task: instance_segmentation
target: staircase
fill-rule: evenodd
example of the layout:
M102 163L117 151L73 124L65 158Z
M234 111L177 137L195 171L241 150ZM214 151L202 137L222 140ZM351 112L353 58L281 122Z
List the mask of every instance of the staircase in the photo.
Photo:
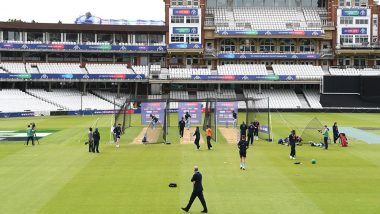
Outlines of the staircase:
M36 98L48 103L49 103L58 107L61 109L65 110L69 110L68 108L64 106L59 104L46 99L38 96L34 94L27 91L24 91L24 93L25 93Z
M297 96L301 104L301 108L310 108L310 106L305 96L303 95L305 94L297 94Z
M299 21L301 29L302 28L307 28L307 22L306 24L304 13L302 9L300 10L298 10L297 13L297 18L298 20L296 21Z
M227 15L226 13L227 17L228 21L229 19L229 27L234 27L235 26L235 22L234 15L233 11L227 11Z

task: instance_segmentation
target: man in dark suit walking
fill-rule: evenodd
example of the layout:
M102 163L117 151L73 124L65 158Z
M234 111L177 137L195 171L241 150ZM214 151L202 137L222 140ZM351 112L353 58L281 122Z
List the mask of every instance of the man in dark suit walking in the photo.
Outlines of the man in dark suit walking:
M183 138L184 130L186 124L183 117L182 117L178 124L179 128L180 139L181 138Z
M196 197L198 197L202 204L203 208L202 214L203 213L207 213L208 211L207 207L206 202L203 195L202 176L200 172L199 173L198 168L196 165L194 168L194 174L191 180L192 183L193 181L193 191L191 195L190 199L187 206L184 208L181 209L185 211L186 212L188 212L190 208Z

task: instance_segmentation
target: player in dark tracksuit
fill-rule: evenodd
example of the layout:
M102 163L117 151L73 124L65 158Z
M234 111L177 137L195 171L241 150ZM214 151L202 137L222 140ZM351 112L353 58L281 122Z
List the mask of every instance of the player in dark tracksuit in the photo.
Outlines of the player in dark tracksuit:
M195 136L195 140L194 143L197 147L198 151L200 147L199 140L200 142L200 132L199 127L196 127L196 128L195 132L193 136Z
M237 126L237 113L234 111L232 111L233 123L233 128L236 128Z
M253 145L254 137L254 126L252 122L251 123L248 127L248 141L247 139L248 144L251 143L249 144Z
M247 126L244 121L243 122L240 127L240 141L242 138L242 136L246 136L246 132L248 127Z
M179 128L180 139L181 138L183 138L184 131L185 125L186 124L183 117L182 118L179 122L178 124Z
M290 135L289 136L289 144L291 148L290 157L290 159L297 159L295 158L296 156L296 149L295 151L296 143L296 135L295 130L292 130Z
M187 127L188 131L190 129L191 123L191 116L188 111L187 113L186 111L185 116L185 120Z
M335 122L332 128L333 130L333 139L334 137L333 141L334 139L334 143L335 145L337 140L339 137L339 130L338 129L337 122Z
M194 168L194 174L191 180L192 183L193 181L193 191L191 195L190 199L186 207L185 208L181 208L183 211L188 212L192 205L192 204L197 196L201 202L203 209L202 213L207 213L208 211L205 199L204 200L202 181L202 176L200 172L199 173L198 168L196 165Z
M256 139L257 140L258 140L258 136L260 124L259 121L255 120L253 124L254 126L254 135Z
M98 129L97 127L93 133L93 137L94 143L93 151L95 154L95 150L98 154L99 152L99 146L100 138L100 134L98 130Z
M121 125L122 124L119 124L114 128L113 133L115 134L116 138L116 146L117 148L120 147L120 140L122 132Z
M240 169L241 169L245 170L246 154L246 150L248 149L249 145L247 141L245 140L245 136L242 136L242 138L239 142L238 144L240 159Z

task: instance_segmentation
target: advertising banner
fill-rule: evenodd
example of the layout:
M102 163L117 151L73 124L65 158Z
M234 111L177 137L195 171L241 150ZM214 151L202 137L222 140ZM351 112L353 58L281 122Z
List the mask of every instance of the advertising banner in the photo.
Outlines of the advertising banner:
M171 49L202 49L202 44L194 44L178 43L172 43L168 45L168 48Z
M0 43L0 49L36 49L59 50L76 50L78 51L83 50L88 51L92 50L101 51L143 51L162 52L166 51L166 47L165 45L157 46L147 46L125 45L78 45L56 44L28 44L4 43Z
M295 75L193 75L191 76L192 80L222 80L226 81L230 80L239 81L293 81L297 80L297 79Z
M367 34L367 28L342 28L342 34Z
M279 35L284 36L321 36L323 32L320 30L309 31L307 30L272 30L268 31L256 30L221 30L216 32L218 33L216 34L223 36L245 35L250 36L248 35L256 36L254 35L265 36Z
M198 16L198 9L192 8L194 9L182 8L174 8L173 11L172 15L177 16Z
M342 16L367 16L367 10L365 9L342 9L341 17Z
M229 125L233 124L233 120L232 111L236 111L234 112L238 113L238 102L217 102L216 104L217 122L220 125L225 125L228 123Z
M274 54L259 53L255 54L237 54L230 53L232 54L218 54L218 58L221 59L318 59L322 56L319 54L297 54L299 53L291 54L280 54L282 53Z
M0 79L122 79L124 80L131 79L135 80L140 79L145 79L145 75L141 74L39 74L17 73L0 73Z
M202 124L202 107L200 102L179 102L178 105L178 121L181 120L181 119L188 111L191 116L191 124Z
M152 119L150 116L151 114L158 118L160 124L161 123L162 125L164 119L166 103L164 102L150 102L148 103L141 103L141 124L149 125L151 123Z
M196 27L173 27L173 34L198 34L198 28Z

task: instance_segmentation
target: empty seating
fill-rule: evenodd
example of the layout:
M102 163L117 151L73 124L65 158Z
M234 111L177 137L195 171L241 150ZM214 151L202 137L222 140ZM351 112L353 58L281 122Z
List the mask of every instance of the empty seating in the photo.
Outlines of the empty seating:
M262 90L260 94L258 89L254 89L243 90L244 96L248 99L254 99L254 103L252 107L259 108L268 108L268 102L267 98L270 97L269 102L270 108L278 108L285 109L300 108L302 105L299 100L294 90L287 89L275 90Z
M214 98L221 99L236 99L236 94L234 90L224 89L220 90L220 93L219 93L216 91L197 91L197 99L216 99Z
M318 90L303 90L305 97L311 108L319 108L317 109L323 108L320 102L320 94Z
M32 96L17 89L2 89L4 90L0 90L0 98L5 101L0 102L0 111L5 112L19 112L30 111L34 112L49 111L54 111L58 109L59 109L59 107L50 103L46 102L42 100Z
M276 75L296 75L298 81L299 80L316 80L321 79L324 74L323 70L320 66L306 65L281 65L273 64L272 66L273 70Z
M51 74L84 74L84 73L80 67L80 65L75 63L27 63L26 65L26 69L28 73L32 73Z
M218 74L221 75L268 75L266 68L266 66L261 64L229 64L227 65L222 65L218 66Z
M194 75L211 75L211 70L207 68L170 68L169 70L169 74L171 79L191 79L191 76Z
M134 74L134 72L130 69L128 69L126 65L118 64L86 64L86 68L89 74Z
M6 63L2 62L4 63L0 63L0 72L3 73L25 73L26 71L25 64L21 63Z
M110 110L114 109L114 105L111 103L93 95L89 93L81 95L83 94L80 91L65 89L56 89L51 92L47 92L43 90L30 90L28 91L36 96L43 98L51 102L64 107L67 110Z
M132 66L133 71L137 74L142 74L146 76L146 78L149 78L149 66Z
M106 91L102 91L96 90L97 91L92 91L95 95L100 97L106 100L111 103L114 103L114 101L116 105L121 106L130 98L130 95L125 94L121 93L120 93L118 97L117 93L110 92Z
M370 75L380 75L380 69L364 68L365 69L347 68L343 69L337 68L330 68L329 71L331 75L338 75L347 76Z

